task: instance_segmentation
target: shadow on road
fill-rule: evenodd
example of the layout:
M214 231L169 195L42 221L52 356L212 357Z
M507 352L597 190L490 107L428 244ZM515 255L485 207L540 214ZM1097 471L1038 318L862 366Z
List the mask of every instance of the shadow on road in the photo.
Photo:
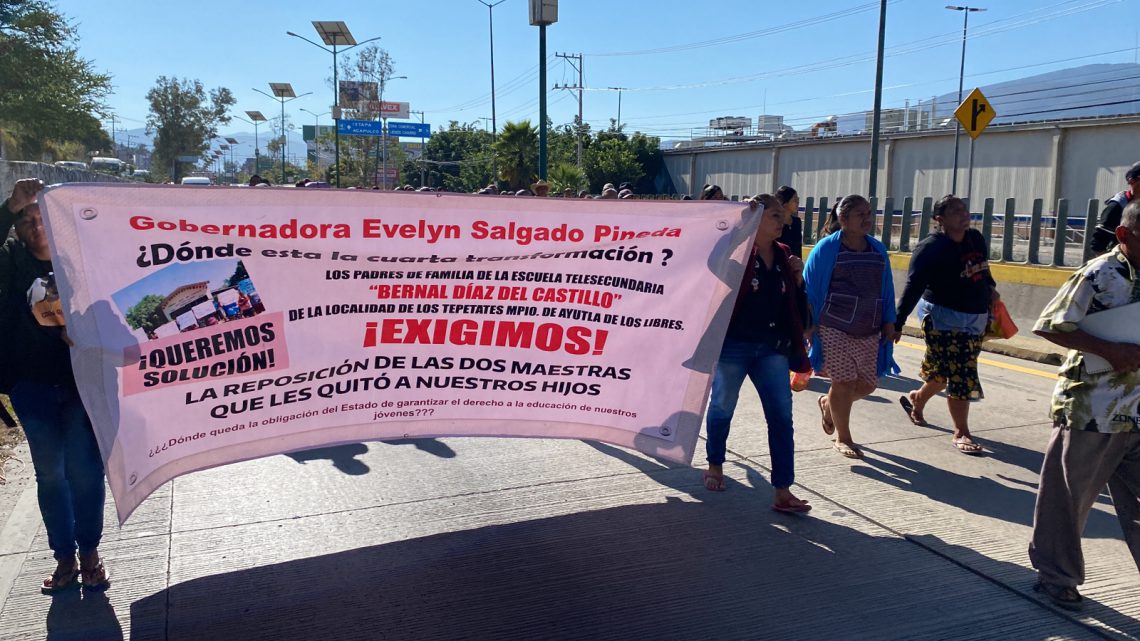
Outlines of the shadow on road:
M1037 573L1033 570L1015 563L997 560L986 556L971 548L950 544L933 535L906 535L907 539L1008 586L1059 615L1086 623L1097 622L1109 629L1103 631L1110 639L1133 640L1140 638L1140 622L1101 603L1090 600L1086 595L1084 608L1078 613L1065 612L1050 603L1047 598L1034 592L1032 588L1037 579Z
M389 445L412 445L418 450L442 458L455 458L457 455L455 451L446 444L436 439L430 438L419 438L415 439L403 439L384 441L380 442Z
M1035 641L1075 632L1053 614L1011 605L1003 590L897 536L875 536L828 521L775 514L752 491L735 488L701 503L673 497L656 504L632 505L441 534L219 574L183 582L132 603L132 639L146 639L163 630L165 639L418 639L756 639L945 639L960 626L974 630L984 620L989 637Z
M991 478L963 475L915 460L864 446L864 451L875 454L864 459L866 465L852 467L852 472L972 513L1027 526L1031 525L1036 492L1007 486ZM1084 536L1092 538L1117 538L1121 535L1119 525L1114 516L1095 510L1090 513Z
M88 593L74 590L51 597L52 601L47 614L47 641L105 641L122 640L124 635L112 605L105 593Z
M330 460L337 470L349 475L366 475L370 470L369 466L355 457L368 453L368 446L362 443L352 443L343 445L310 449L287 453L286 455L299 463L304 464L310 461L325 460Z

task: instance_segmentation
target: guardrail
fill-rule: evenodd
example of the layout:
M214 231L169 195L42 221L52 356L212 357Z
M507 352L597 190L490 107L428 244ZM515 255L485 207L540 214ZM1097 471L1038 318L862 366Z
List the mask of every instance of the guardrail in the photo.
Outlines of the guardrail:
M991 260L1013 263L1060 267L1073 267L1081 265L1091 253L1090 246L1092 235L1089 231L1095 228L1101 207L1098 199L1089 200L1081 216L1069 215L1074 211L1068 199L1059 199L1051 213L1045 213L1044 199L1034 199L1028 214L1020 213L1016 198L1006 199L1002 208L998 208L994 198L986 198L979 213L971 206L972 226L980 231L985 239ZM888 248L908 253L918 241L929 233L933 223L932 212L935 198L924 197L919 208L915 208L915 198L904 198L899 209L893 197L885 199L880 210L877 199L871 199L872 209L875 213L875 234ZM803 198L804 243L810 244L815 242L831 205L828 198Z
M1059 199L1052 211L1046 212L1044 199L1033 199L1028 213L1019 207L1017 199L1007 198L1001 208L994 198L986 198L979 213L971 208L972 226L980 230L986 241L991 261L1058 267L1077 267L1091 255L1090 245L1092 236L1088 231L1096 227L1102 202L1096 199L1089 200L1083 212L1079 212L1068 199ZM929 196L919 200L909 197L902 200L900 208L895 198L886 198L879 208L879 198L870 199L875 215L874 235L890 249L909 253L914 245L928 234L933 226L932 212L935 199ZM818 240L821 229L834 198L801 197L804 243L810 245ZM637 198L675 200L677 196L645 195ZM739 201L742 197L734 195L730 200Z

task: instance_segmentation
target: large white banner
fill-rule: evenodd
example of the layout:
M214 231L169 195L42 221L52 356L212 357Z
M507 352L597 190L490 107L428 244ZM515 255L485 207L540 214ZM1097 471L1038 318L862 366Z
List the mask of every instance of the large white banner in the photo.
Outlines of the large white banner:
M65 185L49 188L41 196L81 394L96 429L121 522L151 491L180 474L241 460L338 443L413 437L491 436L597 439L682 463L692 460L714 366L759 214L737 203L573 200L344 190L205 188L170 186Z

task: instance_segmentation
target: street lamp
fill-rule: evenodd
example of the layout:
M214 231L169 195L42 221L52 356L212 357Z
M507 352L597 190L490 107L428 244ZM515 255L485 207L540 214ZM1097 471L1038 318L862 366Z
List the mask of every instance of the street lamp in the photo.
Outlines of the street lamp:
M539 79L539 118L540 122L539 139L539 178L545 180L547 176L547 132L546 117L547 113L546 94L546 26L557 22L557 0L530 0L529 9L530 25L539 27L539 56L540 60Z
M387 150L388 146L386 121L387 115L383 108L384 101L383 96L384 89L387 81L401 79L407 79L407 76L392 76L394 77L382 78L379 84L379 99L381 107L382 129L383 161L384 183L387 188ZM374 184L376 183L376 179L374 175Z
M318 114L304 108L300 108L300 111L313 115L315 118L313 139L314 143L314 148L316 151L317 168L320 169L320 147L318 137L319 139L319 118L324 115L328 115L332 112L325 112Z
M491 116L492 130L492 147L496 140L497 130L495 98L494 59L493 36L493 8L506 0L499 0L493 3L489 3L482 0L476 0L488 8L489 14L490 59L491 95L492 117ZM494 154L492 149L492 177L495 182L498 183L497 167Z
M967 6L946 5L945 9L963 12L963 26L960 73L957 104L961 104L962 100L967 32L969 14L973 12L981 12L987 9ZM959 141L961 125L955 117L954 156L951 193L957 193L957 178L959 159Z
M234 160L233 156L236 146L240 143L237 139L230 137L226 137L225 140L229 146L230 152L231 178L231 184L236 184L236 167L234 164Z
M286 183L286 150L287 140L285 128L285 120L284 107L285 103L311 94L313 92L307 92L304 94L296 95L290 83L269 83L274 95L271 96L265 92L255 88L253 90L266 96L280 101L281 105L281 127L282 143L281 147L282 169L282 184Z
M258 133L258 125L262 122L268 121L260 111L247 111L245 112L250 119L249 121L238 116L234 116L242 121L254 125L255 129L255 159L254 174L258 173L260 169L259 162L260 157Z
M358 42L354 38L343 21L311 21L314 27L325 44L330 45L332 50L288 30L287 35L298 38L327 52L332 53L334 61L334 79L333 86L334 98L332 108L333 120L340 120L340 109L338 97L339 90L337 56L341 52L347 51L358 46L381 39L379 36ZM339 129L334 132L335 142L336 187L340 188L339 145ZM337 50L338 45L349 45L346 49Z

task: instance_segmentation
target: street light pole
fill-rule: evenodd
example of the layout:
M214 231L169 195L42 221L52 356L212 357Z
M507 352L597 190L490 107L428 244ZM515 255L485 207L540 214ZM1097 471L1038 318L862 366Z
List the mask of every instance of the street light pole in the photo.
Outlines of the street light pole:
M489 15L490 62L491 94L492 118L492 147L495 143L497 134L494 63L493 30L493 8L506 0L499 0L493 3L489 3L482 0L476 0L488 7ZM492 177L495 182L498 183L497 165L493 150L492 152Z
M964 68L968 23L968 17L971 12L981 12L987 9L977 7L946 5L945 9L963 12L963 27L959 83L957 104L961 104L962 99L964 76ZM957 194L957 177L959 161L959 142L961 125L955 117L954 155L951 193Z
M868 194L868 199L876 198L877 192L878 164L881 119L883 66L885 39L885 28L887 0L880 0L880 17L879 22L876 73L870 161L870 172Z
M421 181L420 186L422 187L426 186L425 181L425 174L424 161L426 158L426 143L425 138L421 135L420 161L419 166L420 164ZM421 125L425 124L425 113L421 111L410 110L409 113L418 113L421 117Z
M387 116L383 109L384 102L383 99L383 93L387 81L398 79L407 79L407 76L393 76L395 77L382 78L379 87L379 95L381 108L382 128L382 134L381 136L383 148L383 178L385 189L387 186L387 149L388 145L387 134L387 125L386 127Z
M253 90L266 96L280 101L281 107L281 142L282 176L281 182L283 185L286 181L286 154L287 140L285 126L285 118L284 107L285 103L311 94L313 92L307 92L297 96L289 83L270 83L271 89L274 92L274 96L269 94L254 87Z
M539 53L540 63L539 80L540 88L539 105L540 113L539 118L540 122L539 137L539 178L545 180L547 176L547 135L546 66L546 23L539 25Z
M330 114L332 112L325 112L318 114L306 109L302 108L299 110L305 112L315 117L313 138L314 144L314 148L316 151L316 163L318 171L320 170L320 155L319 132L319 117Z
M335 122L340 119L340 109L338 97L339 86L338 69L338 54L367 43L379 40L379 36L360 42L356 42L344 22L336 21L312 21L313 26L326 44L331 45L331 49L316 43L291 31L286 31L287 35L298 38L316 47L332 54L334 61L334 73L332 114ZM334 129L334 159L336 171L336 187L340 188L339 143L339 127ZM338 50L337 45L351 45L344 49Z
M260 111L246 111L245 113L250 117L249 121L238 116L234 116L244 122L251 124L255 127L255 162L253 174L257 174L260 169L260 161L259 138L258 131L260 122L264 122L267 120Z

